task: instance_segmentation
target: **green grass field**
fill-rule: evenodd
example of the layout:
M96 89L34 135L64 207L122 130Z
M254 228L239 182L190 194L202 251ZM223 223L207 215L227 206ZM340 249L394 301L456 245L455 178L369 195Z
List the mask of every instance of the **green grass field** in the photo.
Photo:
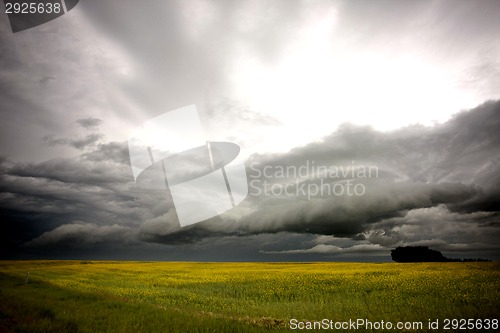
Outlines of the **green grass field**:
M444 319L498 319L500 311L500 263L428 263L408 264L386 263L381 264L363 263L185 263L159 262L91 262L69 261L1 261L0 266L0 332L138 332L247 332L271 330L291 330L290 319L294 318L300 321L319 321L325 318L338 322L365 318L373 322L383 320L387 322L420 321L427 325L429 320L440 320L441 332ZM414 328L406 331L427 331Z

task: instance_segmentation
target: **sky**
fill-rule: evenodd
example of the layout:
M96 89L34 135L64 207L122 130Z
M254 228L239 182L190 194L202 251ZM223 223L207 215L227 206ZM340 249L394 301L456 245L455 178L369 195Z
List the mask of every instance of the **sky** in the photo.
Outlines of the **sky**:
M500 260L500 7L500 1L398 1L394 0L352 1L182 1L82 0L70 11L53 21L13 34L6 14L0 14L0 235L0 259L97 259L234 261L390 261L390 250L398 246L426 245L449 257ZM189 105L195 105L208 141L237 143L247 173L248 196L235 207L218 216L181 228L170 191L142 189L134 180L127 139L138 126L155 117ZM171 147L184 147L180 140L172 140Z

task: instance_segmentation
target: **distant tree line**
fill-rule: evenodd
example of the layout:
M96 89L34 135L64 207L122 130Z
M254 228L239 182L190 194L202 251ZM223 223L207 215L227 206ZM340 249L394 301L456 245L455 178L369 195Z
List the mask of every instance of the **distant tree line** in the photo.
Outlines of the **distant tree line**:
M408 246L404 247L398 247L391 251L391 256L393 261L398 262L488 262L492 260L478 258L454 259L447 258L439 251L431 249L426 246Z

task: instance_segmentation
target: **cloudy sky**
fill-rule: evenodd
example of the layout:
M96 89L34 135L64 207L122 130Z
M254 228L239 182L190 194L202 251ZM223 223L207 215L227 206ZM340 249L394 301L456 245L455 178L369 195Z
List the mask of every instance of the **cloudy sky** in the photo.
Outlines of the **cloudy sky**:
M372 261L390 260L390 249L406 245L426 245L452 257L500 259L500 1L486 1L253 1L183 1L83 0L72 10L51 22L13 34L6 14L0 14L0 183L1 258L139 259L143 260ZM135 127L168 111L195 104L207 139L236 143L246 168L249 193L244 201L222 215L182 228L169 191L143 189L135 183L126 140Z

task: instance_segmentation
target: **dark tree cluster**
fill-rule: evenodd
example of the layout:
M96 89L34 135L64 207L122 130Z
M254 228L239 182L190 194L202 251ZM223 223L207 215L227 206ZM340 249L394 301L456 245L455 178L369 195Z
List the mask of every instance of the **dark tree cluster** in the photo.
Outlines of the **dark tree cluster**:
M391 256L394 262L446 262L450 260L443 256L441 252L434 250L430 249L426 246L408 246L404 247L398 247L391 251Z
M447 258L439 251L430 249L426 246L408 246L404 247L398 247L391 251L391 256L393 261L398 262L486 262L491 260L480 259L478 258L470 259L453 259Z

